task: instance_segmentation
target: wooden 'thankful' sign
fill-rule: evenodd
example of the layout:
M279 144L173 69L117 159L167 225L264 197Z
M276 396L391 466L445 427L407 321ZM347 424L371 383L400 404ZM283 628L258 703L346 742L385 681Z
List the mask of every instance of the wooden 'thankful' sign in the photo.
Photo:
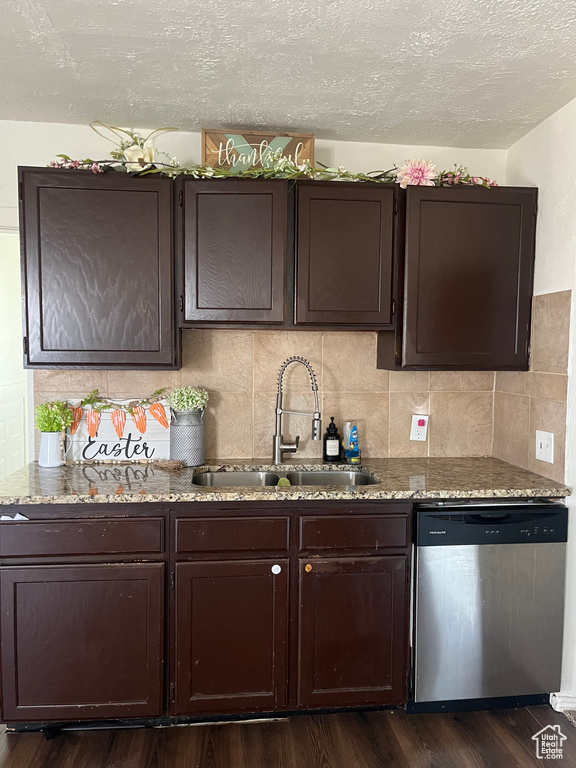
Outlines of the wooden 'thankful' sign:
M300 165L307 159L312 167L314 163L314 134L300 134L261 132L230 132L211 130L202 130L202 161L205 165L237 171L246 170L250 168L265 167L269 164L270 153L282 149L282 155L290 158L295 164Z

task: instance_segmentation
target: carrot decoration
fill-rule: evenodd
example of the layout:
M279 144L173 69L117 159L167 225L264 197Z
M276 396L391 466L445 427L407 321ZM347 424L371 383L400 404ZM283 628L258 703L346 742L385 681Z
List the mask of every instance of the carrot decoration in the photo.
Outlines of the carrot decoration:
M87 426L89 436L93 439L97 434L100 421L100 413L93 409L89 409L86 416Z
M169 424L166 416L164 407L158 402L150 403L149 410L150 414L165 428L169 428Z
M81 406L73 408L73 422L70 428L71 434L75 434L78 428L83 413L83 409Z
M112 411L111 420L117 435L120 440L122 438L126 420L126 414L124 410L120 409L116 409Z
M146 417L145 412L142 406L139 405L134 407L131 411L132 418L136 427L141 433L145 433L146 429Z

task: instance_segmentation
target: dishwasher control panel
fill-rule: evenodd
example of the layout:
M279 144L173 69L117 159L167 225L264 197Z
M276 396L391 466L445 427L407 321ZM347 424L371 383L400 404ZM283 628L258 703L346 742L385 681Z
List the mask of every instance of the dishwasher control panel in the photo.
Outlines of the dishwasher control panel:
M568 512L566 506L559 504L526 505L472 506L450 507L446 509L429 505L419 505L416 509L416 526L417 546L434 546L523 543L565 542L567 538Z

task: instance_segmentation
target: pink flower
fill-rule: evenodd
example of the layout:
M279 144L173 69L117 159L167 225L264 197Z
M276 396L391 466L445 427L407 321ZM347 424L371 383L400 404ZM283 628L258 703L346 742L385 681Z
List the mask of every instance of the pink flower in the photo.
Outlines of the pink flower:
M397 172L397 180L400 184L400 187L404 189L409 185L417 185L434 186L434 179L438 178L435 164L427 161L417 159L407 161Z
M492 181L490 184L491 187L495 187L499 185L498 184L496 181Z
M90 167L93 173L103 173L103 169L95 162L94 161Z

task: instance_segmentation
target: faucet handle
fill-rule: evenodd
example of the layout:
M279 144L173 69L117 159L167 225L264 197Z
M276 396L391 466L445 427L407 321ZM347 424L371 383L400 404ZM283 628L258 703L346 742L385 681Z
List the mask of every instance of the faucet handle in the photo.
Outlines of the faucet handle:
M295 442L286 444L282 444L282 450L287 452L294 453L297 451L299 445L300 437L301 436L296 436L294 441Z

